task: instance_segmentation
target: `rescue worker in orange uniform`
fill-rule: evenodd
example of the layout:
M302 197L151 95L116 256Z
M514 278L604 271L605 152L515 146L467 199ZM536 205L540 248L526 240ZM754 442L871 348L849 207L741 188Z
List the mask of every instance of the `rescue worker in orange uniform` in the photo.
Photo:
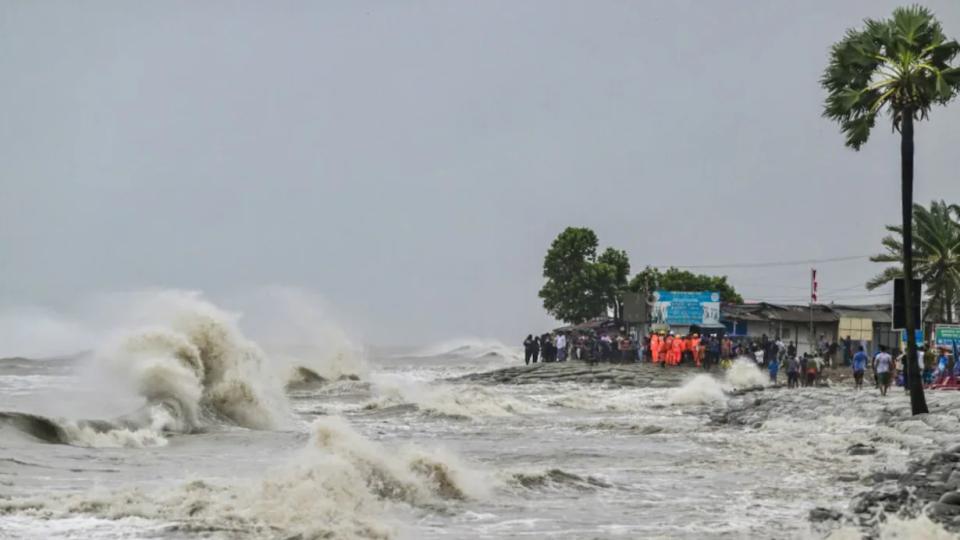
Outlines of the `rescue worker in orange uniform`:
M691 353L697 367L701 367L701 349L700 344L701 340L698 334L693 334L690 341Z
M680 363L685 346L683 338L675 338L673 345L673 361L672 365L676 366Z
M650 336L650 345L651 363L659 363L660 347L660 338L658 334L654 333Z

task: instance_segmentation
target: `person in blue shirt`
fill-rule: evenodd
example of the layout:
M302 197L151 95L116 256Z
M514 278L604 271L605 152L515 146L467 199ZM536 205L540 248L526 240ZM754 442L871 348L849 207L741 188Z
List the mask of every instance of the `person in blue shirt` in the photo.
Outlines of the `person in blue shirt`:
M770 378L772 384L777 385L777 377L780 366L780 361L774 356L769 360L768 369L769 374Z
M864 347L860 346L858 351L854 356L852 362L852 367L856 390L860 390L862 386L864 374L866 368L868 357L864 351Z
M938 384L942 384L946 379L948 375L948 370L949 360L946 348L941 348L938 360L935 381Z

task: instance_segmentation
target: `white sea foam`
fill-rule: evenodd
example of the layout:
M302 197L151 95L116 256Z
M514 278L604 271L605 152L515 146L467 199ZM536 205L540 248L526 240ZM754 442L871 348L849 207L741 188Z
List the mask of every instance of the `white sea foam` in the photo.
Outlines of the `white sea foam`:
M363 407L371 410L411 404L423 412L456 417L502 417L517 414L529 414L541 410L533 404L520 400L488 388L475 385L454 385L435 383L426 383L397 375L378 375L374 379L376 398Z
M142 323L138 327L117 332L105 347L96 352L102 364L118 372L135 386L137 393L151 403L166 403L183 415L182 420L188 428L200 427L204 422L227 422L254 429L266 429L283 425L289 416L281 380L257 345L243 336L236 325L237 315L226 312L204 300L199 294L176 291L163 291L143 298L135 307L132 319Z
M435 508L448 502L472 500L489 497L489 477L466 466L453 453L410 446L388 447L363 437L342 417L325 417L313 422L309 443L285 463L272 468L262 479L229 483L194 481L175 489L100 491L8 501L4 510L45 517L64 517L78 513L113 519L135 517L179 523L202 530L242 530L245 537L286 537L300 535L305 538L390 538L397 533L397 525L389 516L392 505Z
M670 403L675 404L712 404L725 402L727 398L721 385L715 378L707 374L698 374L682 386L671 391L669 398Z
M727 371L724 378L725 382L732 387L740 389L767 385L769 381L769 377L760 371L756 363L746 358L738 358Z
M946 530L940 525L934 522L924 515L916 518L905 519L894 516L888 516L885 522L878 527L877 535L872 537L882 540L955 540L957 535ZM865 537L863 531L851 526L845 526L832 531L827 535L827 540L860 540Z

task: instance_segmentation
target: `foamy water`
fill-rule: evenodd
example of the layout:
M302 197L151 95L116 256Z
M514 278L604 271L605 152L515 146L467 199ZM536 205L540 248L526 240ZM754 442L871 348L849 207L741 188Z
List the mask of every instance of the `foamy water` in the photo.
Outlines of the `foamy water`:
M909 418L907 398L898 392L886 398L841 387L791 390L770 387L740 396L732 390L765 386L768 378L750 362L738 363L723 375L692 372L681 386L665 389L621 388L569 383L486 386L445 382L447 377L518 363L517 348L482 340L448 342L408 353L382 352L369 357L359 346L297 350L309 363L279 357L244 333L240 319L194 295L173 294L141 307L133 324L118 329L88 358L60 362L0 361L0 387L18 390L4 395L0 429L0 537L27 538L459 538L859 538L862 531L838 524L825 530L811 527L807 515L816 505L843 511L873 473L902 470L909 459L929 454L958 438L960 395L945 393L929 395L932 411L923 421ZM929 519L891 519L877 531L881 538L952 538ZM91 398L117 407L112 414L82 417L80 403ZM850 455L846 450L853 444L871 445L874 455ZM720 423L715 415L736 411L741 423ZM50 402L65 401L60 411Z

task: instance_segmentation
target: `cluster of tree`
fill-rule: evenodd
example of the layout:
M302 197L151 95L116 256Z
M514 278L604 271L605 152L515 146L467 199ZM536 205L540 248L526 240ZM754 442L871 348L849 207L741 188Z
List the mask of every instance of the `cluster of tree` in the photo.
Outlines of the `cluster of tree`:
M921 236L913 231L915 223L920 226L914 215L913 191L914 173L914 123L928 118L934 105L946 105L960 92L960 66L951 64L960 52L960 43L946 36L941 25L929 10L918 5L895 9L891 18L882 20L866 19L862 29L849 29L842 40L833 45L821 83L827 93L823 115L839 124L849 147L858 150L866 143L879 116L887 112L894 130L900 133L901 175L901 227L890 230L901 235L900 245L894 236L883 242L889 253L874 258L886 263L903 258L899 272L906 278L904 287L905 325L908 335L913 335L918 321L913 321L911 291L915 257L914 239ZM906 364L913 414L928 413L918 370L911 368L913 361ZM951 312L952 294L949 287L941 292L943 309ZM916 353L914 339L907 341L907 357L913 359ZM881 274L879 283L886 281L886 274ZM916 268L922 276L925 270Z
M912 218L912 244L913 276L920 279L926 286L928 317L940 321L952 323L958 308L960 288L960 205L947 205L943 200L931 202L929 209L919 205L914 206ZM886 229L891 233L881 241L886 252L871 257L871 261L898 265L889 267L866 283L867 288L873 290L903 276L903 230L901 226L888 225Z
M719 292L721 301L725 303L742 303L743 299L728 281L726 276L712 276L704 274L697 274L672 267L663 272L656 268L647 266L644 270L635 275L629 283L627 289L636 292L648 292L658 290L681 291L704 291Z
M591 229L568 227L553 241L544 259L543 274L546 281L539 293L545 309L557 319L570 323L580 323L612 312L614 318L621 319L623 311L623 296L625 292L649 292L661 289L677 291L719 291L723 302L742 302L742 298L727 281L726 276L708 276L672 268L663 272L649 266L630 279L630 261L625 251L609 247L598 255L599 245L597 236Z

